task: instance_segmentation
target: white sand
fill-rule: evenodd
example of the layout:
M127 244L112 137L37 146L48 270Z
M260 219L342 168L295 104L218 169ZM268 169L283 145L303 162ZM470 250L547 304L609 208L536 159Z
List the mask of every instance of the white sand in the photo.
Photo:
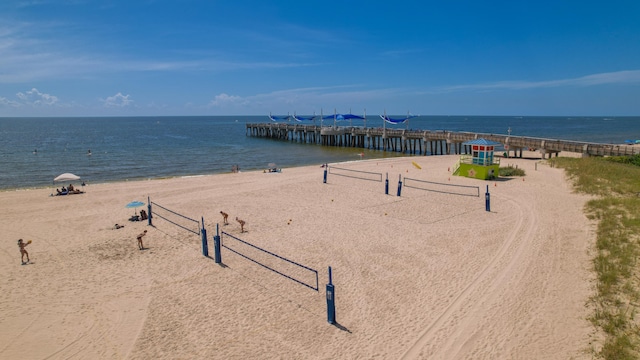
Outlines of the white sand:
M51 189L0 192L0 271L0 359L398 359L586 359L592 330L585 305L592 291L589 253L596 235L582 211L587 196L574 194L561 169L552 168L538 160L502 159L503 165L513 164L525 169L527 177L485 182L451 175L448 170L457 162L457 156L432 156L346 162L338 167L390 174L390 195L384 195L384 183L330 175L326 184L322 183L323 169L317 166L287 169L279 173L250 172L161 180L88 185L82 195L50 197ZM194 219L204 218L211 241L217 222L224 232L319 271L319 292L272 272L223 248L223 267L202 256L200 237L155 217L154 226L126 221L135 211L124 206L132 200L146 201L149 195L152 201ZM397 198L398 174L415 179L480 187L480 197L460 196L405 187ZM337 326L328 325L325 292L328 266L332 266L336 295ZM255 255L265 262L315 285L315 278L264 255ZM21 266L17 238L34 241L27 247L33 264ZM137 249L135 236L146 228L145 251ZM484 193L488 184L491 192L491 212L486 212ZM230 225L222 226L221 209L229 213ZM247 232L241 233L235 216L245 220ZM222 240L230 246L238 242L225 235ZM112 230L114 223L125 224L123 229ZM215 248L210 240L208 250L213 258Z

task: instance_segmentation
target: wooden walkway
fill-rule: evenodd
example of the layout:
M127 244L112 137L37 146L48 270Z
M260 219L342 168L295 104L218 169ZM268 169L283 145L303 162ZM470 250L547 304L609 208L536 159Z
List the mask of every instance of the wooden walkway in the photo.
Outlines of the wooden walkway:
M468 132L388 129L382 128L340 127L278 123L246 123L247 136L251 136L330 146L362 148L387 151L393 151L408 154L434 155L451 154L471 154L470 147L461 144L468 141L481 138L503 144L509 157L522 157L523 150L538 151L542 158L564 151L578 153L584 156L626 156L640 154L640 147L625 145L594 143L576 141Z

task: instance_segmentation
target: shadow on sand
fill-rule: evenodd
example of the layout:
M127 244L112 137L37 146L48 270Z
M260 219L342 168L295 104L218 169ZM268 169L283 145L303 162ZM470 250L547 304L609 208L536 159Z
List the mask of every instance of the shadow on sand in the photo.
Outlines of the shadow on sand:
M340 330L343 331L347 332L351 334L352 333L349 329L342 325L337 322L333 323L335 324L331 324Z

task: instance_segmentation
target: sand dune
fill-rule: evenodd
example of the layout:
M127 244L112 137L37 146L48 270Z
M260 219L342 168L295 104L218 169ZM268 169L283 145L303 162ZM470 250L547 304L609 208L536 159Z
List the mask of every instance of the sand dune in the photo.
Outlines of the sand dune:
M590 294L589 250L594 240L593 226L581 212L587 197L573 193L562 171L537 160L502 159L527 170L527 177L485 182L451 175L449 170L458 160L454 155L355 161L335 166L390 176L390 195L384 195L384 183L330 174L325 185L320 166L285 169L280 173L247 172L184 178L88 185L85 194L51 198L51 188L0 192L1 229L0 358L13 359L204 359L325 359L334 358L355 359L553 359L586 358L591 329L585 304ZM235 237L318 271L318 291L281 276L222 248L223 267L202 255L201 237L156 217L153 226L127 220L135 211L124 206L135 199L146 202L148 195L155 202L195 220L204 218L210 241L218 224L226 245L242 247ZM399 175L418 180L480 187L480 196L465 196L404 186L400 197L396 196ZM270 266L315 287L314 275L245 246L246 251ZM325 289L328 266L332 266L336 297L337 326L327 324ZM27 248L33 264L21 266L17 238L34 240ZM135 236L146 228L145 251L137 248ZM491 195L491 212L485 211L484 193L488 184ZM223 225L220 210L229 213L229 225ZM235 217L247 221L242 234ZM209 253L213 257L213 242L209 241ZM114 231L114 223L126 225Z

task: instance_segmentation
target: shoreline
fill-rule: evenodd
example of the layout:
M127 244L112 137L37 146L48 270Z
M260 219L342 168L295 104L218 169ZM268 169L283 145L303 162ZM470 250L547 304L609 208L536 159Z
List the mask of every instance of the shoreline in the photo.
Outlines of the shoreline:
M226 174L232 174L231 170L223 172L217 172L198 174L154 177L125 179L116 179L98 182L90 182L87 179L87 186L91 185L106 184L113 184L123 182L152 181L188 177L212 176ZM435 156L454 156L458 157L461 155L451 154L445 155L409 155L403 156L399 155L393 156L370 157L365 159L347 160L334 163L336 164L375 160L379 160L405 158L429 158ZM501 159L515 159L536 161L545 161L545 159L541 159L538 152L528 151L524 151L522 158L512 157L508 158L497 154L494 156ZM0 193L4 192L38 190L50 188L56 189L54 185L28 187L0 188ZM284 169L298 168L310 166L319 166L323 164L320 163L316 164L311 164L288 167ZM579 157L581 154L573 153L562 153L562 156L575 157ZM241 170L240 172L259 172L263 171L257 168L255 169ZM67 184L59 184L58 187L62 186ZM82 177L79 182L83 181Z
M317 359L341 357L358 358L585 358L592 330L584 304L590 295L589 250L596 236L581 209L589 197L574 193L562 170L526 159L509 158L509 162L526 170L527 176L495 182L451 176L449 169L458 159L457 154L357 160L339 163L341 167L385 174L395 180L399 175L447 184L471 185L491 188L491 213L484 210L484 197L459 196L410 188L395 196L396 181L390 180L390 195L385 195L381 183L330 174L325 185L321 165L286 168L279 174L256 171L93 184L83 196L51 197L42 190L0 192L4 215L0 220L6 239L0 245L0 268L3 272L0 317L1 357L16 358L27 349L30 357L137 358L302 358ZM223 249L222 267L202 255L201 238L156 218L153 225L125 220L136 210L124 207L130 201L148 198L190 218L203 219L211 239L218 224L224 232L319 272L319 291L313 291ZM327 324L325 288L328 266L333 267L338 327ZM34 240L27 249L34 264L20 266L16 238ZM251 254L281 271L294 271L259 252ZM144 252L137 249L134 236L147 229ZM229 213L230 225L221 224L219 210ZM246 220L246 232L241 232L235 217ZM234 241L223 233L223 242ZM114 223L126 225L113 230Z

